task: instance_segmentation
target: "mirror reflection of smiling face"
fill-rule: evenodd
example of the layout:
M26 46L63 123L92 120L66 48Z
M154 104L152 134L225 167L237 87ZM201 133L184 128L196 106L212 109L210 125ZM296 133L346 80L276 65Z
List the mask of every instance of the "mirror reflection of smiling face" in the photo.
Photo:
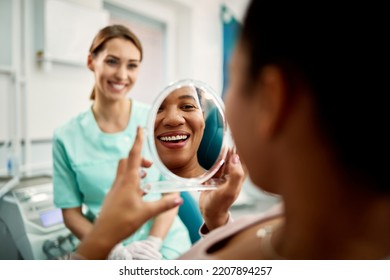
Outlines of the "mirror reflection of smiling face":
M205 171L200 165L197 158L197 151L203 136L203 132L205 127L205 121L198 95L194 87L188 86L184 86L174 91L167 96L162 103L157 113L154 130L155 139L157 151L161 160L170 171L179 176L187 178L201 176Z

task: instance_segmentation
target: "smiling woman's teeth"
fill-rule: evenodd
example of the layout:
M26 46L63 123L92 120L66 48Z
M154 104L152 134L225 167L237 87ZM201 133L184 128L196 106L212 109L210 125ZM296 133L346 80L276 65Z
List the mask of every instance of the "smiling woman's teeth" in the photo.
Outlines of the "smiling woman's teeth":
M111 85L114 89L118 90L122 90L125 86L124 84L119 84L111 83Z
M160 140L165 141L165 142L172 141L185 140L189 137L186 135L178 135L174 136L166 136L160 137Z

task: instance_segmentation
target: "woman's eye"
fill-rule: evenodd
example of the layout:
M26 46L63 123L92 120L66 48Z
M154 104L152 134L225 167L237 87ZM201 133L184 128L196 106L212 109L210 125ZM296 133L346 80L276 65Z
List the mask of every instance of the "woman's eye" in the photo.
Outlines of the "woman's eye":
M117 60L113 59L108 59L106 60L107 64L112 65L113 65L117 64Z
M138 65L136 64L128 64L128 68L130 69L134 69L138 67Z
M197 107L191 104L186 104L182 106L182 109L186 111L194 110L198 108Z

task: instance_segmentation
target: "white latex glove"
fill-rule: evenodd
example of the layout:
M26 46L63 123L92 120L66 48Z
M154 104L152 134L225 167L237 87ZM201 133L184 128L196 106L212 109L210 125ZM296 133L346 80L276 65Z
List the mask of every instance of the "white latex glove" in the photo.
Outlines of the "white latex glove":
M132 260L133 258L133 257L130 252L126 249L126 247L121 244L123 243L119 243L112 249L108 257L109 260Z
M160 238L152 236L148 236L147 239L139 241L135 241L135 242L129 244L125 247L129 254L132 255L133 259L138 260L158 260L162 259L162 255L159 251L162 245L162 241Z

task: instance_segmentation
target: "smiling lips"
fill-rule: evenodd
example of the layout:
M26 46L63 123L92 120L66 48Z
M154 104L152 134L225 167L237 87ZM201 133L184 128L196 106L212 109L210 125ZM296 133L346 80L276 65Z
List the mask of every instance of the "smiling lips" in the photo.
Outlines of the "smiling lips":
M167 148L172 149L178 149L182 148L186 145L187 141L190 137L190 134L184 133L174 133L170 132L172 133L164 133L157 136L157 138L162 145Z
M127 84L126 83L122 83L108 82L108 83L114 90L120 92L118 91L122 91L125 88Z

